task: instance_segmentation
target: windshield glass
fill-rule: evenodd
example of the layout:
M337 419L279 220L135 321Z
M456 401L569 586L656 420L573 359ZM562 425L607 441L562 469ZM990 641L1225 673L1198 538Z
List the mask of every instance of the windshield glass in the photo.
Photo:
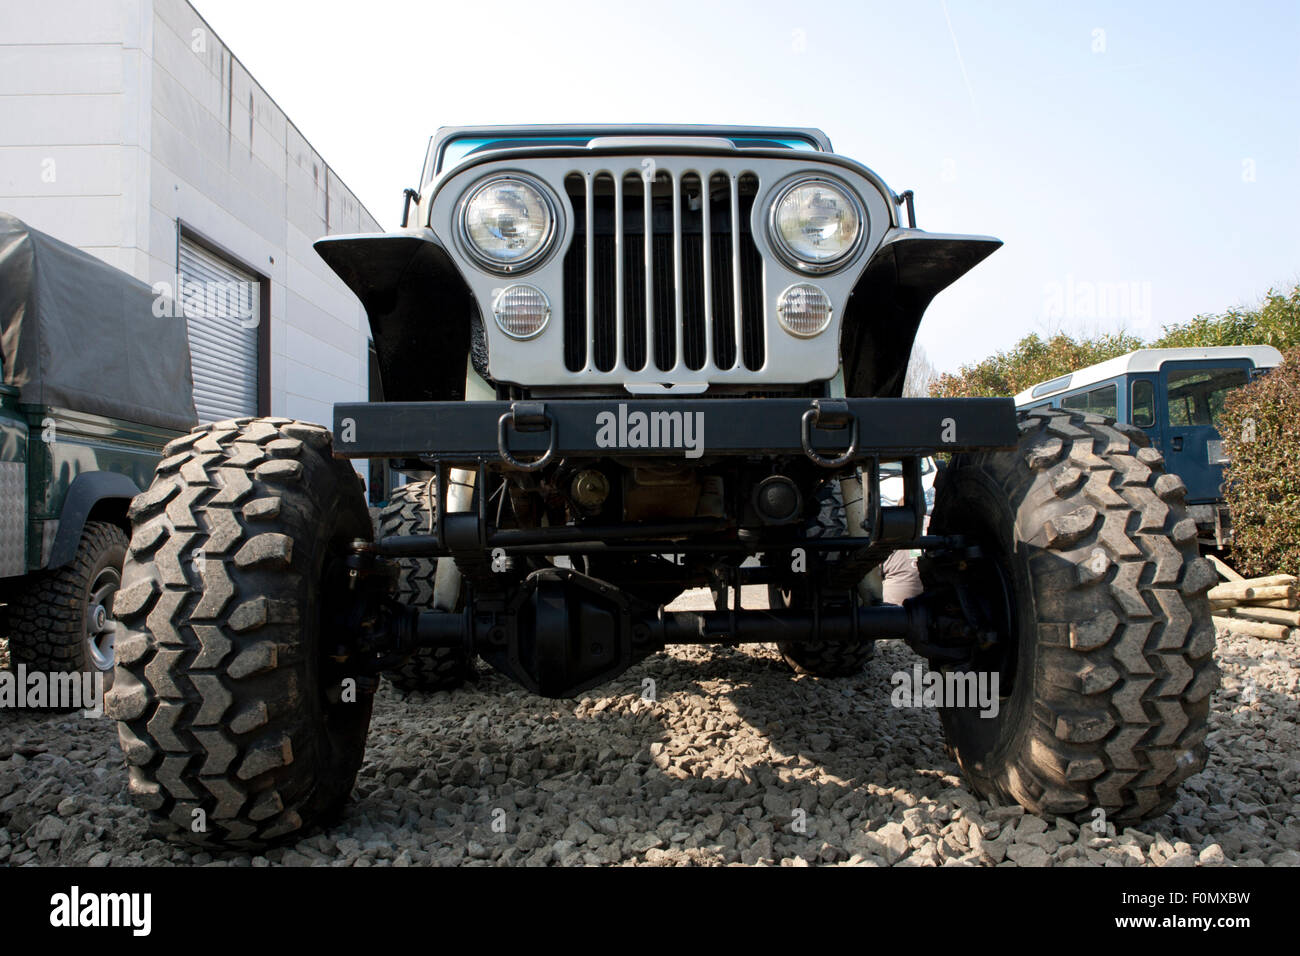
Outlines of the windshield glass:
M451 167L469 156L480 152L521 147L550 146L571 146L583 149L593 137L585 135L575 136L555 136L535 135L531 136L497 137L467 137L450 140L443 148L440 168ZM818 151L813 144L800 138L778 138L763 136L735 136L725 137L740 148L778 148L808 151Z

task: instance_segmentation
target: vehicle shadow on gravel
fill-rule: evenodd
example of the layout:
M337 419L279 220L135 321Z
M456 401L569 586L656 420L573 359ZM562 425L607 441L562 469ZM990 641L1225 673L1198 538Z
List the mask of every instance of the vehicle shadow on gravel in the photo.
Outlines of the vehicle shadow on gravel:
M359 800L349 814L361 828L405 787L409 800L432 809L434 820L450 826L439 838L469 845L469 857L499 859L493 812L520 826L509 862L752 862L785 858L824 863L869 855L874 845L863 837L925 801L946 821L950 813L943 795L958 783L955 765L944 756L938 720L932 712L891 708L889 674L917 659L902 646L883 652L859 677L826 681L796 677L770 649L694 648L653 656L625 673L603 695L554 702L523 693L497 675L484 675L476 687L450 696L394 695L391 704L403 713L404 735L439 754L431 766L420 769L382 756L363 767ZM474 721L472 736L461 726L437 726L427 707L454 709L455 695L505 697L503 720ZM376 710L381 729L393 716L387 702Z
M709 685L716 681L734 684L724 695L748 724L763 731L775 751L788 757L803 758L837 779L855 782L899 786L906 777L919 784L938 775L957 773L957 766L945 755L940 724L936 711L893 707L891 675L923 661L897 642L881 646L861 674L848 678L819 678L794 674L773 648L760 657L733 648L719 648L691 674L692 684L704 697L717 693ZM913 805L904 796L903 805Z
M879 645L877 653L860 674L847 678L819 678L795 675L774 648L714 648L690 668L675 671L686 681L669 680L660 686L661 693L683 692L714 700L728 708L767 745L767 765L760 759L744 769L767 787L759 803L776 818L793 815L798 808L810 815L826 811L874 828L959 784L958 767L945 753L941 728L936 711L893 707L891 675L921 662L905 645L891 642ZM669 722L664 739L673 739L677 732Z

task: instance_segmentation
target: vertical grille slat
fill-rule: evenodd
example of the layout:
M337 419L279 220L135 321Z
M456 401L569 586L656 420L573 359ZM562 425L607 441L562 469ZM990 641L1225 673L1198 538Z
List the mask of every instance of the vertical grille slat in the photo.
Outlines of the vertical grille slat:
M740 210L738 177L729 176L732 247L733 290L735 333L735 346L738 352L743 336L743 314L744 300L742 292ZM731 365L737 365L738 354Z
M742 360L745 367L752 371L763 367L765 351L762 292L762 259L751 231L745 230L738 241L741 300L740 306L742 337ZM749 224L758 190L757 180L747 174L741 178L739 222Z
M713 289L713 363L719 369L730 369L735 363L734 316L734 293L731 248L732 244L729 178L726 174L714 174L710 179L710 199L714 227L712 249Z
M584 177L573 175L566 178L566 187L574 204L574 240L563 262L564 286L564 300L563 305L564 327L563 331L565 366L571 372L578 372L586 368L588 344L591 340L590 311L585 316L581 311L585 307L590 310L591 295L588 283L591 244L585 237L590 235L586 213L588 208L585 197L588 193Z
M595 225L593 240L594 307L596 312L593 323L599 343L595 366L605 372L615 367L619 336L615 317L606 305L614 298L617 285L617 268L614 259L614 249L607 237L614 218L612 189L614 180L607 174L599 174L594 179L593 220Z
M707 241L704 235L702 189L700 177L688 173L680 181L677 198L677 227L679 239L678 247L680 254L679 284L681 352L681 364L691 371L698 371L706 365L706 294L704 282L703 244Z
M743 340L742 357L745 368L754 371L763 367L765 355L765 342L763 322L762 281L762 257L749 234L744 234L741 243L741 285L743 296Z
M676 255L673 205L677 179L662 172L655 177L652 204L651 233L653 240L653 301L654 357L655 367L661 371L671 371L675 365L679 353L680 323L680 309L675 302L680 285L675 276Z
M639 369L644 367L651 346L655 316L655 282L654 262L653 180L647 177L643 181L643 202L642 209L643 221L641 233L644 254L645 312L645 349L641 363L635 367Z
M592 174L588 173L584 179L584 221L587 225L585 239L585 273L584 278L585 300L584 304L585 330L584 343L592 342L594 334L594 281L593 274L595 261L594 242L595 229L594 204L594 186Z
M591 211L592 230L588 246L592 249L590 272L593 288L592 336L589 340L593 355L587 367L607 371L614 368L618 337L614 317L604 305L609 302L616 284L615 266L611 247L607 239L614 217L612 190L613 179L608 173L598 173L588 179L591 186L588 207Z
M622 178L617 175L610 176L613 187L614 235L614 247L613 252L615 279L612 295L614 306L614 325L615 355L621 355L623 347L623 333L624 313L623 292L625 281L623 265L624 235ZM604 305L608 312L608 299Z
M674 346L673 359L668 368L673 368L683 362L683 329L686 319L683 309L683 283L682 266L683 246L681 196L681 179L673 176L671 180L672 202L672 256L673 270L674 312L676 320L673 324Z
M657 172L653 179L638 169L574 172L564 182L573 208L574 238L564 262L564 356L569 371L639 374L758 370L765 362L763 263L749 226L759 184L755 174L717 171Z
M637 173L628 173L623 180L624 198L622 205L624 230L622 234L624 249L622 260L624 274L623 301L624 319L620 326L624 339L624 349L620 356L621 360L629 370L640 371L645 365L648 327L647 307L650 303L650 294L647 290L647 263L649 258L645 241L645 210L643 181Z
M704 326L705 366L713 365L714 348L713 337L714 320L712 298L712 230L711 221L710 176L705 172L701 181L701 200L702 244L701 255Z

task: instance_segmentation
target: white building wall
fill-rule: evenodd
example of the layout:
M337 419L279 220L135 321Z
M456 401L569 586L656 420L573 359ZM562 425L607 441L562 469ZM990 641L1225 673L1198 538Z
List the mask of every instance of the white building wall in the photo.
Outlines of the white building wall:
M138 198L139 105L148 92L141 89L142 0L43 0L39 3L5 3L0 31L0 208L143 278L134 250L135 202Z
M42 0L37 4L5 4L5 24L0 36L0 208L149 282L175 282L178 221L270 281L270 413L329 424L332 403L367 397L367 330L363 308L312 249L311 242L326 234L379 231L377 223L186 0Z

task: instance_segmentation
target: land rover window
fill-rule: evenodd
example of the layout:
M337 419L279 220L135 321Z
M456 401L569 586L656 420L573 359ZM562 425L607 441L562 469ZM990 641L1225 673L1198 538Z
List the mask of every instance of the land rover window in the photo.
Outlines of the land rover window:
M1031 396L1036 398L1067 387L1071 381L1072 375L1068 374L1039 384L1032 389Z
M1143 428L1149 428L1154 426L1155 422L1154 388L1150 380L1138 380L1133 383L1131 393L1131 421L1133 425Z
M1170 424L1176 426L1203 426L1216 425L1223 408L1224 400L1229 391L1247 383L1248 371L1243 368L1202 369L1181 370L1168 373L1167 390Z
M1061 400L1061 407L1066 409L1101 415L1114 418L1117 411L1117 398L1118 390L1116 384L1112 383L1088 391L1067 396Z

